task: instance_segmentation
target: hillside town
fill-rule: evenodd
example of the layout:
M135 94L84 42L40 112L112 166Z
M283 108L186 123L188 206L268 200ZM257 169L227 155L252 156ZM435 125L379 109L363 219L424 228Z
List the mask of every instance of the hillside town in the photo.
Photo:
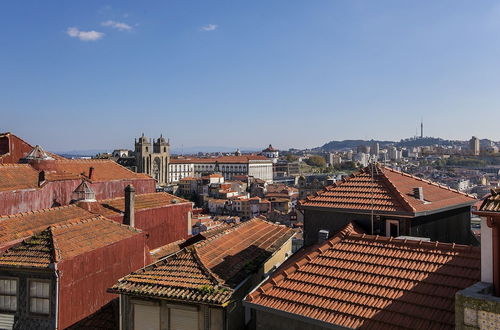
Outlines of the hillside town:
M134 150L119 149L92 157L63 157L10 132L0 134L0 328L5 329L301 329L361 328L382 329L421 328L457 329L496 329L500 323L500 214L498 173L478 169L432 164L427 147L418 147L413 155L396 149L399 159L384 159L384 148L361 146L359 150L324 154L316 151L281 151L270 145L255 153L170 155L170 141L161 136L153 140L143 135L135 141ZM490 193L459 189L428 177L423 173L476 174L483 171ZM485 152L473 149L455 151L477 159Z

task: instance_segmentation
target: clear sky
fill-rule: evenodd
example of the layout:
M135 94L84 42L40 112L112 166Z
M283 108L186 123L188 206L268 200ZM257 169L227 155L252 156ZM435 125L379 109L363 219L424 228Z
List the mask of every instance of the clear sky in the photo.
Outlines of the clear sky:
M147 136L169 136L173 147L210 146L260 147L271 143L279 148L319 146L330 140L355 139L399 139L412 136L423 116L426 135L467 140L471 135L500 141L500 1L405 1L264 0L190 1L54 1L46 1L0 1L0 131L11 131L33 143L54 151L101 148L132 147L133 138L144 132Z

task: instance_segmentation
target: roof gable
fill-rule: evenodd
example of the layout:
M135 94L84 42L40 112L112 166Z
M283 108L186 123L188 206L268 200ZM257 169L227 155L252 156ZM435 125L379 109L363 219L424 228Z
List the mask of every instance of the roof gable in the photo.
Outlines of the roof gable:
M72 220L53 225L21 242L11 247L0 256L0 265L4 266L36 268L47 268L52 263L71 258L84 253L109 245L137 234L139 231L135 229L115 222L100 216L93 216L92 218Z
M171 299L191 301L222 305L229 300L234 288L253 272L291 237L295 233L292 229L255 218L246 222L236 225L167 257L153 264L123 278L111 288L111 292L161 297Z
M324 244L312 246L293 256L273 274L273 276L245 299L257 308L260 306L292 313L315 320L351 328L389 329L410 328L454 328L454 297L456 292L467 287L480 280L480 249L473 247L442 243L403 240L360 234L351 225Z
M315 207L333 209L355 210L361 212L369 212L373 210L378 213L395 213L413 215L422 212L430 212L449 207L457 207L471 205L475 199L470 196L432 182L384 167L376 166L367 167L343 180L327 187L302 201L300 205L304 207ZM423 201L414 197L413 189L417 187L423 187L424 197Z

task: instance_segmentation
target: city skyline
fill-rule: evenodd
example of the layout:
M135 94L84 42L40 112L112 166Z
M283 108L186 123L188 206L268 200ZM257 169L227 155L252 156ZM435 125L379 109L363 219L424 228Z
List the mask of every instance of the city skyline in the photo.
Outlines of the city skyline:
M0 54L3 65L0 81L2 117L0 131L9 131L41 144L48 150L60 151L128 147L131 139L144 132L149 136L167 135L175 146L261 147L271 143L280 148L308 148L320 146L330 140L363 139L397 140L413 136L423 116L426 136L466 140L472 136L500 140L496 124L500 118L499 105L500 45L497 41L500 30L500 6L495 2L442 1L438 3L358 2L304 2L276 1L247 4L224 1L187 3L182 1L150 2L146 5L125 1L89 1L68 6L57 0L50 3L25 2L5 2L0 5L1 24L0 41L7 46Z

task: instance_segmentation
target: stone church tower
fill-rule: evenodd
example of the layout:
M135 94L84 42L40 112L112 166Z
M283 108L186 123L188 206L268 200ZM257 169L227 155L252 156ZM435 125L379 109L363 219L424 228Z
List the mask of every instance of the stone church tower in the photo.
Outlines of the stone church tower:
M165 140L162 135L156 140L152 139L153 143L151 143L149 139L142 134L141 138L135 140L135 154L137 169L138 173L146 173L155 179L159 185L166 185L168 180L168 165L170 160L169 147L169 141Z

